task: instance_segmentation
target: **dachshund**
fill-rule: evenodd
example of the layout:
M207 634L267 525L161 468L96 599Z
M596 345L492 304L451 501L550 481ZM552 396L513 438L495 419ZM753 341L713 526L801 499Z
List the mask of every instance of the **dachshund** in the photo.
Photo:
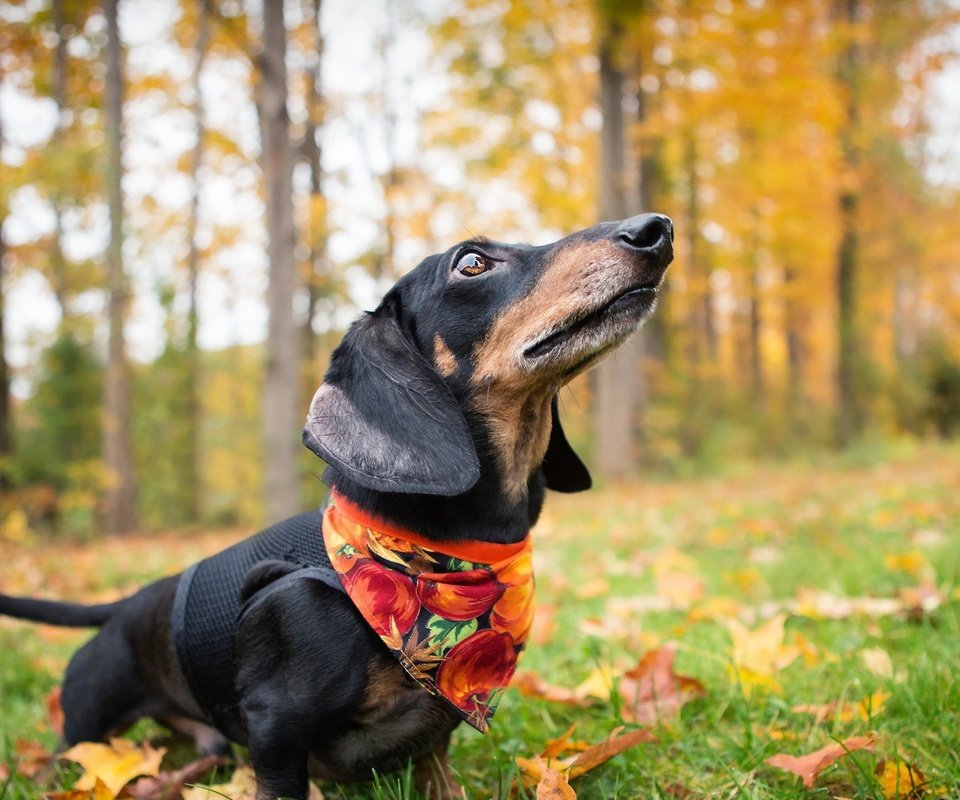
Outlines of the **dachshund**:
M331 497L325 508L299 515L115 603L86 605L0 595L0 614L57 625L100 628L98 634L73 655L63 682L64 744L107 740L146 715L194 738L201 753L228 753L231 740L248 748L260 798L306 798L309 778L357 780L413 762L418 787L433 799L462 795L445 757L450 734L461 721L486 731L497 700L509 682L532 619L533 590L529 533L541 511L546 489L572 493L590 488L591 476L566 439L558 417L557 391L624 341L653 311L665 271L672 259L673 226L665 215L646 214L599 224L544 246L512 245L477 237L427 258L390 288L377 308L354 323L336 349L308 413L302 441L325 462Z

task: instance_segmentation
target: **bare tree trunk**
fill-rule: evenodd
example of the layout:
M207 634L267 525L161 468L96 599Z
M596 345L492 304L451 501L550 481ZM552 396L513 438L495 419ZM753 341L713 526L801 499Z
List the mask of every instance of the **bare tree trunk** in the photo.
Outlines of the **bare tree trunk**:
M6 247L3 230L6 213L6 206L0 206L0 489L9 485L8 471L6 463L13 453L12 429L9 374L5 349L5 265ZM0 115L0 154L3 144L2 113ZM0 86L2 86L2 73L0 73Z
M325 234L317 230L314 215L322 207L323 187L322 151L318 137L324 114L323 102L322 65L324 42L321 26L322 0L307 0L314 28L314 52L307 70L306 93L307 119L304 143L304 156L310 171L310 219L307 293L307 313L303 328L304 356L307 363L312 366L316 355L316 332L314 326L314 317L323 281L327 271ZM309 386L308 391L313 391L314 375L308 375Z
M622 477L634 471L637 463L637 447L636 436L642 389L641 361L643 349L640 337L632 337L612 356L602 361L594 372L596 466L601 475L614 478ZM614 61L619 31L611 24L605 34L600 49L600 102L603 118L601 137L600 216L605 220L620 219L628 216L626 197L626 143L623 104L624 75Z
M299 404L298 380L301 340L293 314L293 303L297 282L292 184L293 161L287 109L286 34L282 1L263 0L263 51L258 103L262 142L262 156L267 198L266 202L269 264L268 309L269 314L263 408L266 508L269 521L275 521L299 511L297 462L304 411Z
M788 409L793 417L801 409L805 393L803 379L803 346L800 332L801 320L796 292L797 274L792 267L788 267L784 274L785 296L785 329L787 356L787 395Z
M838 17L845 28L846 43L840 56L838 75L840 89L845 95L845 118L840 132L844 178L839 197L839 209L842 234L837 253L836 287L838 308L837 315L837 399L838 403L837 440L840 445L849 444L863 429L863 411L857 383L858 372L861 367L857 323L857 301L856 292L859 250L858 211L861 194L857 185L860 157L857 135L859 123L859 104L858 73L860 69L860 52L853 30L858 14L858 0L837 0Z
M691 276L691 287L694 300L692 327L695 339L691 348L698 377L704 364L714 362L716 355L716 337L710 281L710 271L700 232L701 221L697 169L698 156L695 131L688 131L684 156L688 179L687 216L686 222L688 242L689 272Z
M54 60L52 84L52 95L57 109L57 120L52 139L53 149L57 153L63 141L66 128L66 87L67 83L68 39L66 35L65 0L53 0L51 8L54 27L57 37L54 53ZM54 222L54 233L51 241L50 260L51 285L61 312L61 329L65 330L70 328L67 287L66 262L62 247L63 233L62 210L62 200L60 188L54 187L51 199Z
M194 117L196 138L191 159L190 174L192 187L187 234L189 247L187 260L188 288L187 332L185 352L188 376L187 419L189 452L186 464L187 473L183 485L189 487L186 499L188 518L195 521L201 517L202 480L200 436L201 430L200 379L201 374L197 336L199 323L197 295L200 263L200 248L197 238L200 204L200 173L205 149L205 119L201 79L210 37L210 20L202 6L197 15L198 28L194 51L193 88L192 112Z
M130 383L124 343L124 323L128 292L122 254L123 238L122 150L123 146L123 79L121 63L121 48L117 15L119 0L104 0L104 10L107 23L107 59L106 94L108 162L106 179L110 221L110 236L107 251L109 326L108 356L105 380L104 419L104 456L108 477L105 500L106 530L111 533L126 533L136 527L136 486L134 481L130 429Z

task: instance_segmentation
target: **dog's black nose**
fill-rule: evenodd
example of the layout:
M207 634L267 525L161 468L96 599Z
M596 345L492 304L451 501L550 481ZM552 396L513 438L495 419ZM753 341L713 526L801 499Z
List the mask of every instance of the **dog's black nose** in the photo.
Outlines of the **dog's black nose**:
M673 224L669 217L659 214L644 214L629 218L620 223L616 231L617 238L626 246L631 249L647 253L668 260L672 258Z

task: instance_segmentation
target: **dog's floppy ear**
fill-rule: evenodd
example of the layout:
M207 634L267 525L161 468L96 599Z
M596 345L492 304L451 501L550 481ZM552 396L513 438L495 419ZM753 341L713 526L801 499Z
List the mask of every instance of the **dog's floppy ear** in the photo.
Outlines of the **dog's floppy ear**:
M551 407L552 423L550 437L542 468L545 474L547 487L552 490L565 493L573 493L591 489L592 479L588 470L567 441L559 417L557 396L553 397Z
M453 496L465 492L479 480L479 463L473 440L461 408L432 365L409 342L399 327L394 310L387 304L355 323L333 355L325 379L313 398L303 433L303 444L347 477L365 487L380 491Z

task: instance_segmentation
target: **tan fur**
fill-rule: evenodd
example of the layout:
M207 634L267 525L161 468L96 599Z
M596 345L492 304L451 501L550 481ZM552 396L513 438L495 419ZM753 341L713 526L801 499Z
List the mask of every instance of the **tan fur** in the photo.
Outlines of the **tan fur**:
M582 312L599 304L600 298L610 294L611 286L622 283L625 288L631 279L631 269L619 247L607 240L569 245L559 250L531 292L500 314L494 322L488 335L475 351L474 406L485 418L503 469L503 488L514 501L522 497L533 468L542 461L548 445L551 426L550 402L559 385L548 376L535 376L522 364L522 350L539 338L559 328ZM622 271L611 268L623 263Z
M442 376L448 377L456 371L458 365L456 358L448 346L438 334L434 340L434 364Z

